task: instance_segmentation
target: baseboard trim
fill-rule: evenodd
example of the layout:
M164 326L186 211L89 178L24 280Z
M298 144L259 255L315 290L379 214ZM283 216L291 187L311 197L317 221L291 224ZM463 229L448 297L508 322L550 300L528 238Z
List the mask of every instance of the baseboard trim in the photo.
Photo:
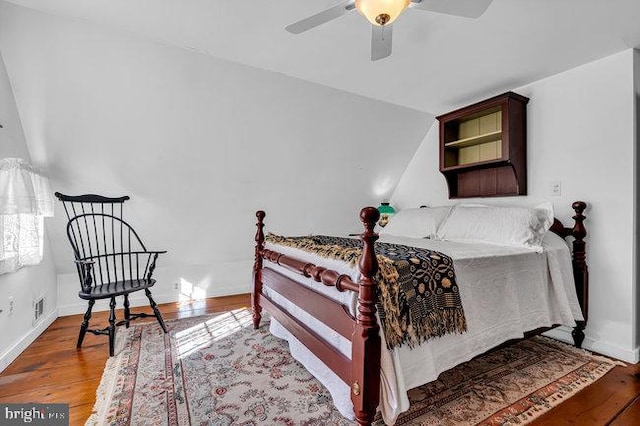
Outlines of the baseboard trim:
M0 372L4 371L20 354L44 332L58 317L58 309L54 309L44 317L25 335L16 342L6 351L0 356Z
M635 364L639 362L640 348L637 347L633 350L623 349L600 341L596 341L585 337L585 343L584 348L592 351L601 354L630 363Z
M640 361L640 347L637 347L633 350L624 349L601 341L597 341L587 336L586 336L582 346L584 349L627 362L635 364ZM545 332L544 335L572 345L574 344L573 338L571 334L572 330L571 328L562 326Z

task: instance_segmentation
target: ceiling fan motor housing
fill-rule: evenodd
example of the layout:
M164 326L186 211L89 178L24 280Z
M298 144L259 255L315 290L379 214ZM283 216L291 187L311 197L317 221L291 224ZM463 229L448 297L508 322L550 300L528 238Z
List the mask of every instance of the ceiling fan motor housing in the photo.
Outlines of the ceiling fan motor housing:
M383 26L392 23L408 7L412 0L355 0L355 8L374 25Z
M482 15L494 0L349 0L342 0L339 4L287 26L285 29L292 34L299 34L340 17L354 9L354 8L372 24L371 55L372 62L391 56L392 47L392 34L393 28L392 23L411 5L422 4L418 10L422 10L457 16L462 16L470 18L477 18Z

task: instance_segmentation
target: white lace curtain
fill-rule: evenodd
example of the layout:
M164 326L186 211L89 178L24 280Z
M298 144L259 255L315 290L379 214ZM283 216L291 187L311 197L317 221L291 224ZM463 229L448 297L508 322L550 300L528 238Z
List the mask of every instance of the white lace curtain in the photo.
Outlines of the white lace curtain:
M54 204L53 196L47 179L41 171L22 159L16 158L5 158L0 161L0 274L12 272L24 266L35 265L41 262L43 256L44 228L43 218L53 216Z

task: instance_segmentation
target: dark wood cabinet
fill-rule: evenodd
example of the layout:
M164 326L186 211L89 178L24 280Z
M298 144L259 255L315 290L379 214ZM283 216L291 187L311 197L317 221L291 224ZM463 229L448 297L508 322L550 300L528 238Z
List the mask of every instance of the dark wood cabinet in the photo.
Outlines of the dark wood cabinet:
M526 156L526 106L529 99L510 91L503 94L437 117L440 128L440 170L445 176L449 190L449 198L458 198L527 195Z

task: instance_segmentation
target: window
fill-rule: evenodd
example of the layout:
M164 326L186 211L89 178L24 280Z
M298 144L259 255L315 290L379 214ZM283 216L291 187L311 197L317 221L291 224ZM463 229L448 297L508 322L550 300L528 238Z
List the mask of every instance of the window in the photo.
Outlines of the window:
M41 262L43 255L44 231L44 217L53 216L53 199L47 178L37 169L24 160L17 158L5 158L0 161L0 274L12 272L24 266L35 265Z

